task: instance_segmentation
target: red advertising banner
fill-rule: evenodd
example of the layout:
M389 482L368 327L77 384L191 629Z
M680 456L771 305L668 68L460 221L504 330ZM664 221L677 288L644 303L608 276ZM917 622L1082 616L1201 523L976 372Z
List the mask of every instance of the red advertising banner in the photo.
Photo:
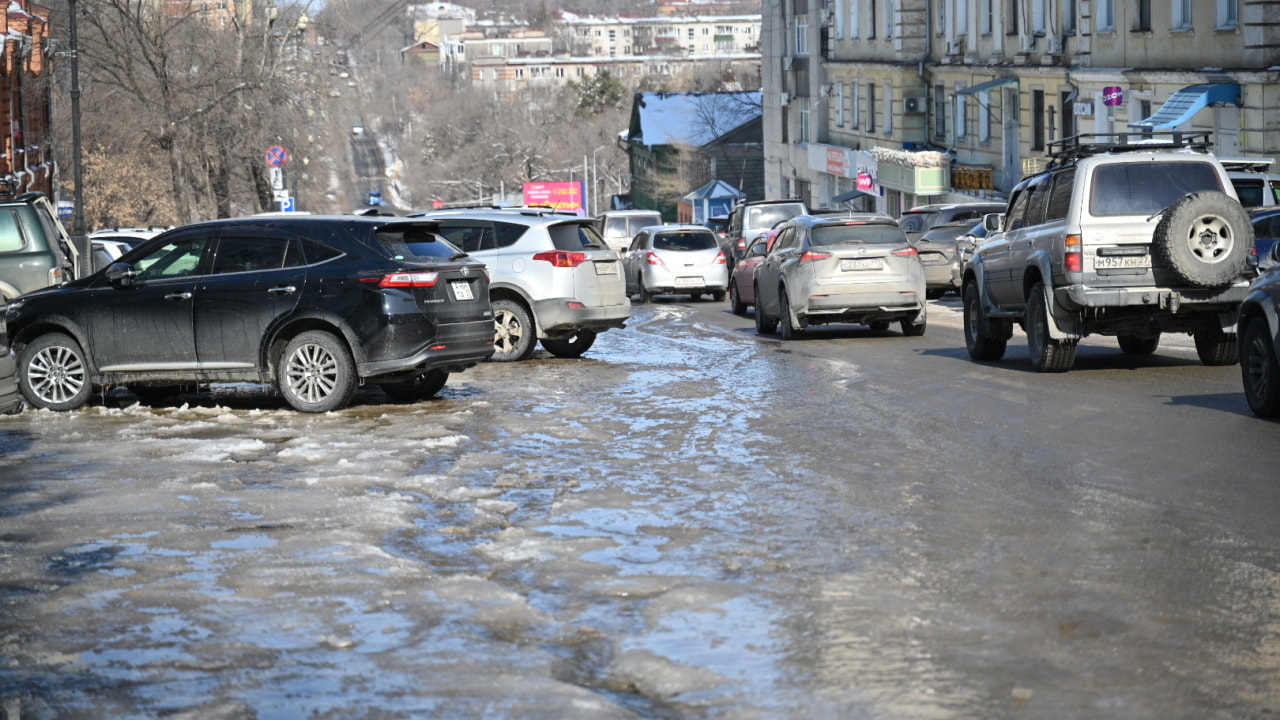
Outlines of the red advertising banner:
M578 182L532 182L523 184L523 196L525 205L534 206L544 206L563 211L572 211L580 215L584 215L584 183Z

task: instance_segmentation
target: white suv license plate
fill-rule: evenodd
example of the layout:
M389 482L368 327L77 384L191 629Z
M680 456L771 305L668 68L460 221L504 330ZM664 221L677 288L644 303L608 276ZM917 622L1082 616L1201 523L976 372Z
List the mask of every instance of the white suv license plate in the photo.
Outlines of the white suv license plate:
M842 259L840 265L840 270L845 271L879 270L883 268L883 261L878 258L857 258L855 259Z
M454 281L450 283L456 300L463 301L473 300L474 296L470 284L465 281Z
M1150 255L1128 255L1126 256L1097 256L1094 260L1094 269L1134 269L1147 268L1151 267Z
M596 275L616 275L618 263L615 261L597 261L594 263Z

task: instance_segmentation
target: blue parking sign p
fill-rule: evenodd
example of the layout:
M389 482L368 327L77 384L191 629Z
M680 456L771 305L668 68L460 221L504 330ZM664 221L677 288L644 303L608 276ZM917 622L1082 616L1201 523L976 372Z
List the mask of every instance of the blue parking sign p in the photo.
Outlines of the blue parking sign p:
M278 199L279 212L295 212L295 199L292 197L286 197Z

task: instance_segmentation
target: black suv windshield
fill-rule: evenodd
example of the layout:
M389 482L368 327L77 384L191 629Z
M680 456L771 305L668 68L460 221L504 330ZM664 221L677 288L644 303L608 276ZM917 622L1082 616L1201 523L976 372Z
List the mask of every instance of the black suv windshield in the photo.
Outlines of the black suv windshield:
M1101 165L1095 171L1089 213L1094 216L1152 215L1166 208L1187 193L1202 190L1223 191L1214 165L1204 162L1150 162Z
M905 244L907 240L901 229L895 225L885 224L842 224L817 227L813 230L811 244L815 246L827 246L857 244Z

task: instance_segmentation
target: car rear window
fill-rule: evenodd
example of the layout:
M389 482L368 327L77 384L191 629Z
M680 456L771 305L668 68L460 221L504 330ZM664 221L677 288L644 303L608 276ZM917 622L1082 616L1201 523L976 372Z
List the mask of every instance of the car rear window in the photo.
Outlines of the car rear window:
M899 226L882 223L873 224L852 224L830 225L817 227L812 231L811 242L812 246L824 246L870 244L904 244L908 241Z
M585 249L596 249L605 247L604 243L597 232L590 224L573 222L551 225L547 229L555 248L559 250L574 251Z
M772 205L748 208L746 227L760 229L770 229L779 222L790 219L804 213L804 207L792 204L794 205Z
M654 250L662 250L682 252L708 250L718 248L718 244L712 234L708 232L690 232L683 231L662 233L654 237L653 246Z
M1089 212L1095 216L1152 215L1167 207L1187 193L1202 190L1223 191L1214 165L1206 162L1187 162L1157 161L1153 162L1104 165L1095 168Z
M1264 189L1262 179L1239 179L1233 178L1232 182L1235 189L1241 205L1247 208L1261 206L1264 202Z
M420 261L447 259L460 252L458 248L447 240L424 227L400 225L395 225L379 228L376 232L377 238L393 257L399 260Z

